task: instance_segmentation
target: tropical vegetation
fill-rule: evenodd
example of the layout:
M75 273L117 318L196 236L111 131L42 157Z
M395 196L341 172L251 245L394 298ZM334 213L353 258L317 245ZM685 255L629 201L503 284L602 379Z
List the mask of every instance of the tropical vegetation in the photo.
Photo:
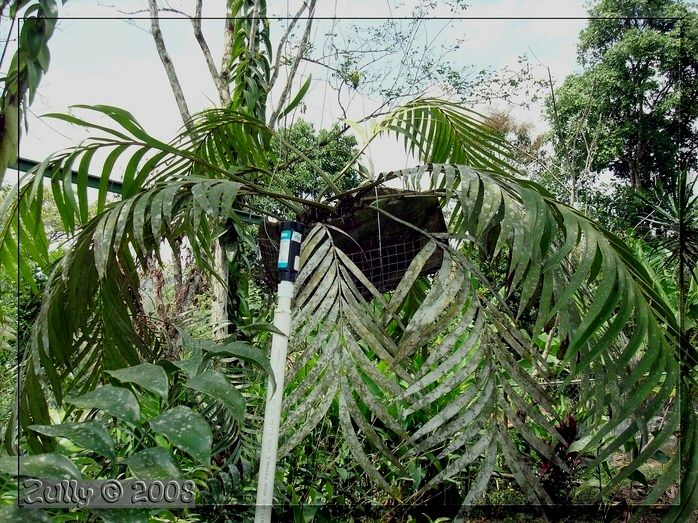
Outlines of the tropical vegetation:
M698 283L698 199L692 161L680 143L663 150L673 197L642 193L645 204L655 206L648 231L661 241L632 238L621 227L613 231L585 214L577 202L523 175L520 153L486 117L450 101L421 97L374 116L361 144L343 136L350 124L315 133L301 124L280 130L266 119L271 50L264 0L230 2L232 43L227 69L229 104L192 115L175 138L167 142L152 135L128 111L108 105L75 106L73 113L48 116L89 129L89 139L45 159L9 192L0 207L0 261L16 284L37 296L29 327L19 336L17 409L4 430L7 457L1 459L4 504L14 502L17 474L83 478L184 477L196 480L200 504L252 504L265 384L270 371L265 352L272 332L269 294L258 279L257 231L243 220L248 216L309 217L294 300L294 322L284 399L276 500L297 521L358 518L475 517L481 505L529 505L540 518L575 504L585 508L569 518L596 520L604 513L641 520L651 508L668 521L688 521L698 505L698 427L695 420ZM386 291L343 249L335 219L350 199L367 201L378 226L391 223L420 245L393 287ZM376 174L360 164L362 152L378 137L396 136L419 162L417 167ZM209 324L211 289L222 282L237 300L229 328ZM614 30L594 19L581 39L602 70L612 42L598 43L593 36ZM186 249L203 283L186 299L181 266L171 262L171 252ZM445 231L416 226L416 208L431 198L445 217ZM45 200L51 194L66 238L58 252L47 233ZM593 159L590 170L603 169L626 149L622 128L612 135L613 150ZM130 520L206 518L205 512L129 512ZM581 168L578 157L546 167L562 179ZM302 103L306 85L273 112L273 122ZM390 204L406 199L413 214L395 215ZM88 173L100 176L95 202L88 192ZM109 182L121 179L121 195L109 202ZM108 521L120 515L95 511L90 514ZM569 126L568 112L558 111L558 124ZM575 81L571 79L556 99L564 100ZM221 276L221 251L229 273Z

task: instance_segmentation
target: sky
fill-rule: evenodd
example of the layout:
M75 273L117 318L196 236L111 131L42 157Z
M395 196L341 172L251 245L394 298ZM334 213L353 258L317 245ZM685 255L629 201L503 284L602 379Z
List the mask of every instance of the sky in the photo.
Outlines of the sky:
M50 42L51 62L49 73L43 79L28 118L29 132L22 138L20 156L39 160L60 149L74 145L89 135L84 129L39 116L51 112L68 112L73 104L110 104L128 109L150 133L164 140L172 138L180 127L181 119L150 33L148 20L129 20L125 18L146 16L146 0L119 0L117 8L103 1L71 0L60 11L61 19ZM434 19L424 25L424 33L415 37L414 46L423 46L434 34L445 47L462 40L462 46L450 56L454 64L495 71L515 63L518 57L526 52L541 75L548 66L556 83L575 70L576 44L579 31L584 27L586 10L581 1L561 0L470 0L460 20ZM214 106L217 96L188 20L162 20L163 33L191 110L195 111ZM362 27L375 27L381 20L359 20L355 17L385 17L409 15L415 0L378 0L319 0L316 16L334 17L338 20L318 20L311 41L318 47L328 44L327 33L348 34L350 23ZM318 127L327 126L342 116L335 97L326 86L324 72L306 64L299 69L299 82L312 73L314 78L302 117ZM411 160L394 140L384 139L369 149L370 160L376 172L406 167ZM511 111L518 119L530 122L540 131L546 130L539 103L524 109L507 107L475 107L480 110L501 109ZM204 22L204 31L217 63L222 51L223 20L210 19ZM377 99L353 95L349 118L357 119L377 105ZM297 9L298 0L268 0L268 14L282 16ZM203 16L219 17L224 15L224 0L207 0ZM451 17L453 12L442 2L436 2L437 6L428 15L436 17ZM272 37L274 48L286 21L272 20ZM190 12L192 2L171 0L168 5ZM552 17L578 17L574 19L549 19Z

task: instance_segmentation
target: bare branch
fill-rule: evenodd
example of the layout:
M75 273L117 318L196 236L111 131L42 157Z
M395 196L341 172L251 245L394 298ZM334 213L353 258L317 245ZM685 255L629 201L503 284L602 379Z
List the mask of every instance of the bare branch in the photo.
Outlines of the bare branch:
M341 98L341 91L343 86L346 82L343 79L336 90L337 94L337 101L340 108L342 112L342 118L343 120L347 120L348 118L347 114L347 110L342 103ZM350 103L351 105L351 101L350 99Z
M587 177L591 170L591 165L593 161L597 148L598 142L598 138L600 133L602 120L599 116L592 140L590 145L587 145L587 157L585 161L584 169L582 174L579 178Z
M150 13L149 9L141 9L129 11L118 9L115 5L98 2L98 5L102 7L106 7L114 9L121 14L129 16L134 16L136 15Z
M585 108L581 118L576 128L571 147L567 153L568 157L568 161L571 166L572 160L572 156L577 150L577 143L584 128L584 124L587 120L591 111L592 105L594 101L593 97L596 83L596 77L593 77L591 87Z
M227 17L225 21L223 52L220 69L220 75L227 85L229 79L229 75L233 59L232 53L233 39L234 35L233 34L234 29L232 16L235 14L231 13L227 13Z
M281 38L277 47L275 58L275 62L273 68L273 72L269 84L268 92L270 92L274 85L278 77L283 53L282 54L283 47L286 43L298 20L308 6L307 2L304 0L303 4L293 17Z
M560 167L561 174L564 178L565 170L569 170L570 182L570 187L565 184L553 176L569 193L569 205L574 207L576 203L578 178L572 167L572 155L576 149L576 142L581 130L581 123L577 128L574 136L572 140L572 147L569 148L563 132L561 119L560 119L557 107L554 86L551 73L550 68L542 63L529 47L529 50L542 66L546 68L547 73L553 112L553 125L556 137L560 148L562 152L562 159ZM586 115L591 108L592 98L590 94L585 112ZM593 93L594 84L592 84L592 95ZM586 160L590 162L589 155ZM550 173L552 176L552 169Z
M117 8L114 4L109 4L98 2L97 4L102 7L105 7L113 9L119 13L125 15L129 16L133 16L143 14L150 14L150 9L140 9L128 11ZM187 13L183 11L170 7L158 7L158 12L167 12L182 15L183 18L191 19L191 16Z
M291 68L284 87L279 99L276 107L272 113L269 122L269 127L273 128L281 109L284 105L290 93L295 76L300 62L307 50L311 29L313 21L315 8L317 0L310 0L307 24L296 55L291 65Z
M178 78L172 61L166 48L162 33L160 27L158 15L158 6L156 0L149 0L149 7L151 19L151 29L153 38L155 42L158 54L165 70L179 110L185 126L189 127L190 117L190 113Z
M219 94L220 101L223 106L227 106L230 102L230 94L227 82L223 80L216 67L209 47L203 35L201 23L202 15L202 0L197 0L195 15L191 19L195 37L201 49L213 80Z
M185 18L191 19L191 16L187 13L183 11L170 7L164 7L159 9L159 10L163 12L167 12L181 15Z
M565 145L556 101L555 94L554 85L551 74L550 68L546 66L550 91L551 95L551 99L555 124L556 132L560 146L564 152Z
M318 60L306 56L301 58L301 60L316 64L321 66L336 74L341 77L344 74L341 70L337 68Z

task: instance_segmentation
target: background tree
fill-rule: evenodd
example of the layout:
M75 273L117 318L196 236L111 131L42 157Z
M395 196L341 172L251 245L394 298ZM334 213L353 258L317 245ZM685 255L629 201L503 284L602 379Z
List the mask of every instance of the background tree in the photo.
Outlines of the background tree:
M536 133L534 126L529 122L517 120L510 112L499 110L488 113L485 123L488 127L501 135L512 147L512 159L523 174L537 181L541 177L549 159L549 155L545 148L546 142L546 135L542 133Z
M278 163L276 174L295 195L310 199L318 199L326 185L318 173L318 168L334 179L357 154L357 139L352 135L335 133L324 129L316 131L311 123L300 119L287 128L283 128L278 131L279 137L273 137L270 144L272 154ZM357 187L361 180L357 166L352 165L337 181L337 188L343 192ZM289 210L273 200L265 199L264 209L289 219L295 218ZM292 143L297 151L290 151L285 143Z
M368 23L332 22L328 27L324 41L310 47L301 56L301 61L310 66L320 66L316 77L323 77L335 94L342 115L346 118L353 101L364 98L377 102L370 113L361 115L364 119L382 114L413 99L428 96L446 96L451 100L470 106L487 103L514 104L528 104L538 99L543 84L536 79L525 55L520 56L517 63L497 69L476 67L461 61L461 50L467 47L467 33L450 39L443 36L456 31L454 20L433 20L434 10L438 7L447 7L454 16L467 14L468 4L462 0L449 0L437 3L432 0L420 0L411 3L394 2L393 18ZM421 34L430 35L421 43Z
M593 173L585 182L597 181L599 173L608 172L619 178L631 191L620 191L614 197L616 207L624 206L625 227L633 227L642 214L627 206L627 197L632 196L637 189L649 189L659 186L670 192L676 187L678 160L691 169L698 165L698 131L695 126L698 110L698 30L694 4L678 0L601 0L590 6L588 26L579 34L578 61L583 68L582 73L570 75L547 101L547 117L553 131L556 156L568 160L563 176L578 191L571 173ZM590 158L588 149L579 144L597 144Z

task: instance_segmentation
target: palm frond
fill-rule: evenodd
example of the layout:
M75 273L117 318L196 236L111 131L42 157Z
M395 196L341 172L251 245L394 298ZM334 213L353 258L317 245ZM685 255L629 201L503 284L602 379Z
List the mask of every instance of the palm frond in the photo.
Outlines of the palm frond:
M470 504L482 493L493 470L491 455L500 455L530 501L539 505L553 502L535 473L531 473L531 459L544 460L571 473L553 447L570 445L555 428L564 413L556 411L554 396L571 385L580 387L574 412L589 439L584 452L595 450L598 456L589 466L605 459L644 431L651 418L674 406L679 384L677 356L673 344L677 327L673 314L655 289L653 281L620 240L571 208L557 202L536 185L500 173L463 166L438 164L387 174L385 179L428 179L431 189L451 212L451 246L434 236L415 259L392 296L381 296L332 241L325 227L316 225L304 245L304 268L299 276L294 344L297 349L287 391L284 453L310 433L336 400L343 436L369 477L391 493L391 463L435 454L442 464L416 497L445 480L463 475L474 466L480 471L465 498ZM678 427L678 416L672 414L653 438L644 442L636 458L619 472L605 488L608 492L649 459ZM414 302L404 299L416 285L423 285L419 270L435 248L444 250L443 265L414 311ZM547 354L535 341L540 335L560 341L556 354ZM371 303L364 302L361 285L370 291ZM425 420L411 430L404 429L416 420Z
M158 253L162 240L185 236L192 247L197 263L211 272L211 243L218 233L216 226L232 215L235 198L246 190L238 182L182 176L178 181L155 186L110 206L79 230L69 251L57 264L50 275L44 300L38 316L27 360L24 366L46 377L53 396L59 403L68 391L84 391L95 387L103 370L135 365L144 359L154 360L158 344L145 324L146 318L140 302L140 282L137 267L145 264L149 255ZM21 394L32 394L32 401L43 401L33 397L37 390L29 391L25 382ZM49 419L37 419L32 415L31 423L46 423Z
M393 110L376 124L376 134L388 133L402 138L406 150L415 155L424 163L449 163L467 165L477 168L509 172L515 171L509 161L512 156L510 147L504 139L490 128L483 124L485 117L473 111L465 109L459 105L441 100L425 98L415 100Z
M149 134L133 116L125 110L106 105L80 106L76 109L96 114L115 123L111 127L68 114L50 114L46 116L84 127L95 134L75 147L50 156L25 176L0 204L0 262L13 276L19 274L31 285L34 281L29 262L37 264L45 274L49 272L48 254L49 244L42 222L43 202L48 183L64 229L70 239L96 215L107 209L107 194L111 182L121 180L121 199L129 198L157 185L195 177L223 180L244 184L258 194L274 197L282 204L298 210L297 202L312 205L316 204L288 194L275 192L267 187L276 187L282 191L286 190L266 168L269 158L265 151L273 132L262 122L244 114L218 109L203 112L194 116L189 128L167 143ZM88 173L100 173L96 207L91 209L88 197ZM137 221L142 219L149 198L139 197L136 207L125 209ZM17 244L21 241L24 256L17 256ZM77 180L73 180L73 168L78 172ZM244 207L245 201L239 200L239 207ZM158 226L156 211L154 227ZM160 196L153 203L161 203ZM110 214L114 221L118 215ZM200 220L191 225L199 226Z
M337 403L341 431L355 458L374 482L393 495L398 495L383 475L400 467L395 451L396 442L410 438L403 428L403 420L395 419L395 406L391 404L401 393L400 380L409 379L409 374L398 364L387 374L378 363L394 365L397 347L385 331L379 316L367 306L358 287L364 286L380 301L380 294L346 255L334 245L331 234L325 226L319 225L309 233L304 245L304 268L297 282L301 290L295 300L297 310L294 364L288 376L288 394L285 398L282 444L278 455L283 456L315 429L333 402ZM372 451L381 454L389 463L387 472L378 469L362 443L358 433L365 437ZM374 428L373 420L377 420L397 437L396 441L386 440L382 430Z

